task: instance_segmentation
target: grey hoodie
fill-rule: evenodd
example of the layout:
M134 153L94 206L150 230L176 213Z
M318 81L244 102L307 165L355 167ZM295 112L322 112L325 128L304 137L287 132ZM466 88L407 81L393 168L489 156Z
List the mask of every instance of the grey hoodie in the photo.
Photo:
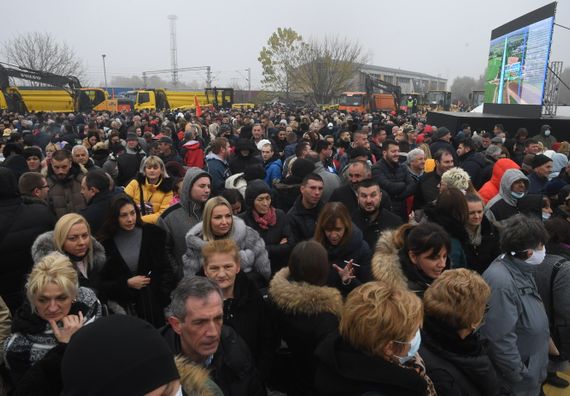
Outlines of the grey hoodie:
M193 201L190 197L190 191L194 183L200 178L205 176L211 179L210 175L202 169L194 167L188 169L183 180L180 192L180 202L165 210L158 220L157 225L167 232L167 237L166 250L171 262L175 267L175 271L180 278L182 275L182 256L186 251L186 244L185 237L188 231L196 224L202 220L202 216L203 204Z
M514 182L520 180L524 180L526 185L526 189L528 190L529 182L528 178L524 174L523 172L517 169L508 169L503 175L501 179L499 193L494 197L487 203L487 208L491 207L498 201L502 199L511 206L517 207L517 201L511 194L511 187Z

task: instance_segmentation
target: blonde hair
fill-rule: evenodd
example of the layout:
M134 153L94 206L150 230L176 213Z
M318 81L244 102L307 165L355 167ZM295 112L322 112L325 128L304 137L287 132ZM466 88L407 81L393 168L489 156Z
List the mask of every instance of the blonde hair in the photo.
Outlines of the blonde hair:
M364 352L380 357L384 357L384 348L390 341L407 341L423 321L422 301L413 292L377 281L367 283L353 290L348 296L344 306L339 327L340 334L350 345Z
M442 174L441 179L443 181L447 184L448 187L454 187L461 191L465 193L469 187L470 176L466 171L459 167L455 167L448 170Z
M208 200L204 206L203 215L203 227L202 231L203 235L203 240L208 241L212 241L216 239L216 238L212 231L211 223L213 210L218 206L225 205L229 210L231 215L233 212L231 206L228 201L224 198L220 196L216 196ZM233 215L232 217L232 226L229 232L230 235L233 230Z
M431 151L428 144L424 143L422 143L416 147L420 149L423 151L425 155L425 159L432 159Z
M141 163L139 172L143 175L145 175L145 171L147 167L153 167L157 166L160 168L161 172L161 177L163 178L167 178L169 177L166 171L166 169L164 163L161 158L157 156L152 155L147 157L141 162Z
M48 284L52 283L60 287L72 299L76 297L79 286L78 277L77 273L68 257L58 252L53 252L43 257L33 268L25 285L27 298L30 303L33 312L35 312L34 298L43 291Z
M86 227L90 236L88 246L89 246L87 255L89 268L90 270L93 262L93 241L89 224L84 217L76 213L70 213L61 217L57 222L54 228L53 235L53 241L57 250L62 254L66 254L63 247L67 239L67 237L72 227L77 224L85 224Z
M425 313L441 320L456 330L469 329L472 325L481 321L483 317L486 305L491 293L491 289L481 276L477 273L471 270L465 269L452 269L444 272L432 284L426 291L423 298Z
M219 240L214 240L207 243L203 246L201 252L202 252L203 262L205 268L208 264L209 257L215 254L227 254L231 255L234 261L239 264L240 261L239 256L239 252L240 250L234 240L230 239L223 239Z

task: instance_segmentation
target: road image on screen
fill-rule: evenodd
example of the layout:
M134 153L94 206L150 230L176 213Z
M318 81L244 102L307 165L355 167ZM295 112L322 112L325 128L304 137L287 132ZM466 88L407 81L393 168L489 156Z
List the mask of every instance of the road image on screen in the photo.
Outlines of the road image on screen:
M488 61L488 65L485 78L485 103L510 104L523 104L542 105L543 94L545 83L551 41L554 17L550 17L491 40Z

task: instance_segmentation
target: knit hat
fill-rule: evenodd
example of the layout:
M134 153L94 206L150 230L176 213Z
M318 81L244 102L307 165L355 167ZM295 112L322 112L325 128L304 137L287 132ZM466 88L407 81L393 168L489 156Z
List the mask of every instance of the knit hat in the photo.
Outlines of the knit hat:
M124 315L112 315L98 320L81 328L72 338L66 349L61 366L61 370L64 388L63 396L76 396L105 395L110 396L146 394L180 377L174 361L173 354L159 332L148 323L135 317Z
M253 208L254 201L258 196L262 194L267 193L271 195L271 190L267 184L267 183L262 180L254 180L249 182L246 188L245 195L245 203L247 208Z
M309 160L302 158L297 158L294 162L291 167L291 174L301 179L303 179L307 175L315 170L315 164Z
M465 193L469 187L470 176L466 171L458 167L454 167L443 173L441 180L446 183L448 187L453 187L458 189Z
M435 140L440 139L445 136L451 133L448 128L441 126L443 127L439 127L435 133L433 135L432 140Z
M171 145L173 144L173 140L170 137L166 136L162 136L159 140L158 142L161 143L166 143Z
M42 160L43 156L41 149L38 147L25 147L23 151L23 155L26 160L30 157L35 156Z
M543 154L539 154L535 155L532 161L532 167L533 169L541 166L547 163L553 161L549 157Z
M264 167L260 164L250 164L245 167L244 172L244 179L249 182L255 180L259 179L263 180L265 177L265 171Z
M128 133L127 136L126 140L128 141L131 140L138 140L138 138L136 134L137 133Z

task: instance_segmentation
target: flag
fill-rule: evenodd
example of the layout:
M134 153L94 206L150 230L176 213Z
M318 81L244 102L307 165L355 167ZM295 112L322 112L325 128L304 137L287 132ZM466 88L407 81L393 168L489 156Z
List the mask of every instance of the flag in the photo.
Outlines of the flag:
M201 118L202 112L197 96L194 97L196 112L196 116Z

